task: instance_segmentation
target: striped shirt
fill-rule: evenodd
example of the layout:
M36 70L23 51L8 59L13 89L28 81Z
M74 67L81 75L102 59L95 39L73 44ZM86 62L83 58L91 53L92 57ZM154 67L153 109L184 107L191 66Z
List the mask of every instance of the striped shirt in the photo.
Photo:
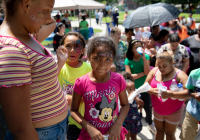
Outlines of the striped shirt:
M21 86L27 84L31 84L31 112L32 122L38 122L52 118L64 112L67 108L67 102L65 98L60 85L57 76L58 70L57 64L52 56L49 51L44 48L48 54L48 55L41 54L35 51L21 42L15 38L6 36L0 36L0 88L3 87Z

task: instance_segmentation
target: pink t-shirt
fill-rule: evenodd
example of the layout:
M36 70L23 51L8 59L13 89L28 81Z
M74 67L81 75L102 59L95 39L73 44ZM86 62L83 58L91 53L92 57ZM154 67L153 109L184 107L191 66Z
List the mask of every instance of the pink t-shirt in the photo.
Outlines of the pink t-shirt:
M163 45L167 43L165 41L163 44L159 44L156 40L155 42L155 46L158 46L159 48Z
M157 97L154 95L152 95L151 98L152 104L154 109L158 114L163 115L169 115L179 110L182 106L184 102L185 101L173 100L170 98L169 98L164 102L162 102L162 99ZM153 88L157 88L157 84L161 82L156 81L155 76L156 78L156 75L159 70L158 69L154 77L151 82L151 87ZM170 90L170 88L169 88L171 84L172 80L164 82L162 82L162 85L167 87L167 90ZM178 73L179 72L177 72L173 79L176 79L176 77ZM177 81L176 82L177 84Z
M118 94L123 91L126 87L126 83L123 77L120 75L116 73L111 72L111 75L110 80L104 83L98 83L92 82L89 78L88 74L85 75L79 78L75 81L74 87L74 91L79 94L83 96L85 105L85 112L84 119L90 123L94 126L104 135L114 123L117 118L119 114L118 109ZM79 140L87 140L91 139L89 135L86 130L82 128L81 132L79 136ZM120 136L125 139L125 135L126 129L122 127L121 132Z

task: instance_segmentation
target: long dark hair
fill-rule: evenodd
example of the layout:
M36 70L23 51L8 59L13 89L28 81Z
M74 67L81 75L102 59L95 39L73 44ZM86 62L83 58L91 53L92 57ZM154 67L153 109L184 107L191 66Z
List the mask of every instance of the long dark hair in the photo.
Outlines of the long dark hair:
M127 51L126 56L129 60L133 60L134 52L133 54L132 49L134 45L134 44L138 42L141 43L142 46L144 44L140 41L136 39L133 40L129 42L129 46Z
M165 29L162 29L156 37L155 40L156 41L160 40L160 39L165 37L165 36L169 34L169 31Z

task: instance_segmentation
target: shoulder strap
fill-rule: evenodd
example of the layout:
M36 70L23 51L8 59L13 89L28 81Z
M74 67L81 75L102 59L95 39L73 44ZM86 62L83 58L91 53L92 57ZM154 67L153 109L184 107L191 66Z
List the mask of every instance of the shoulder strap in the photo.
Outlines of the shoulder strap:
M156 77L156 76L159 71L159 69L157 69L154 77Z
M178 74L181 70L178 70L174 76L173 79L175 79Z

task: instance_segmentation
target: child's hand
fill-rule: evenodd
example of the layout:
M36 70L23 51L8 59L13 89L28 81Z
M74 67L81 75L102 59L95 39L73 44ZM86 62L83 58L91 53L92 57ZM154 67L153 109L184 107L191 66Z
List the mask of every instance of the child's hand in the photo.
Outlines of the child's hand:
M68 58L67 49L63 46L59 46L57 50L57 58L59 62L61 62L65 63L66 62Z
M116 123L114 123L105 135L109 135L108 140L118 140L116 139L120 140L120 136L121 128L122 126Z
M136 101L138 109L142 108L144 105L144 103L141 99L137 98L136 97Z
M196 92L195 97L195 98L199 103L200 101L200 97Z
M101 132L94 127L92 126L88 126L88 129L87 129L89 136L90 134L91 140L104 140L104 138Z

